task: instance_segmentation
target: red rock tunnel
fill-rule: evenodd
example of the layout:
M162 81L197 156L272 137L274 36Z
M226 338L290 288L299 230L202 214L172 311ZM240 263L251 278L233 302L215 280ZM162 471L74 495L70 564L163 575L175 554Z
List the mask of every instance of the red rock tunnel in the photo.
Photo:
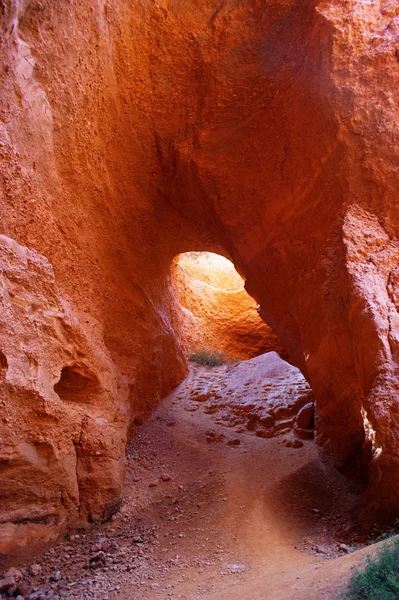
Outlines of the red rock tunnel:
M341 0L210 1L108 2L33 0L27 3L5 0L0 7L1 88L0 135L2 233L0 245L2 297L1 328L1 480L0 552L7 553L39 540L44 543L80 521L104 519L118 505L124 472L124 449L127 437L186 373L185 359L172 323L178 309L171 285L171 262L176 255L195 249L229 255L280 342L312 386L317 400L316 442L339 468L351 472L367 465L369 480L364 514L389 521L399 510L398 382L398 293L399 223L397 150L398 136L398 7L394 0L373 4ZM373 446L365 442L364 415L373 431ZM88 393L85 403L77 401L75 391L83 387Z

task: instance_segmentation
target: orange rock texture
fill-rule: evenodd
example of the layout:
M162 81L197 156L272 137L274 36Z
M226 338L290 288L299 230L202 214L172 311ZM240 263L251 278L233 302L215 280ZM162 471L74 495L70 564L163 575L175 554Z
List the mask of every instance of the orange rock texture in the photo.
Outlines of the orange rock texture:
M176 311L177 322L175 328L182 347L187 355L202 351L219 352L232 359L248 359L270 351L283 352L277 337L258 315L255 301L245 292L243 280L235 270L233 264L224 257L208 252L198 253L190 252L179 255L173 265L173 279L181 311Z
M399 315L397 266L399 253L398 154L399 7L396 0L325 0L173 1L3 0L0 5L0 115L2 311L0 316L2 392L0 553L51 538L70 523L106 518L115 508L123 475L123 450L126 437L187 371L183 355L172 325L176 305L171 285L171 260L186 251L215 251L231 258L262 313L316 393L316 441L341 469L368 465L368 507L371 515L394 517L399 509L398 366Z

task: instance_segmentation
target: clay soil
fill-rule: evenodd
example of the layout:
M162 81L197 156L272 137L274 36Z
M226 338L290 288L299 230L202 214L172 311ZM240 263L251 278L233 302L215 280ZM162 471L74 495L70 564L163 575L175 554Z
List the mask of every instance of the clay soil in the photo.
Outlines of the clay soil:
M355 529L359 491L334 469L310 440L304 440L301 447L287 447L288 432L280 429L273 437L266 438L228 418L229 401L223 402L230 378L251 369L251 362L212 368L192 364L188 378L164 400L127 447L128 469L122 507L109 523L72 536L69 540L47 552L37 563L22 568L23 577L29 581L36 598L65 598L123 600L193 599L204 600L307 600L336 599L355 565L359 565L370 551ZM218 390L219 405L210 397L200 397L197 391L213 383ZM280 374L275 371L274 378L281 395L289 393Z

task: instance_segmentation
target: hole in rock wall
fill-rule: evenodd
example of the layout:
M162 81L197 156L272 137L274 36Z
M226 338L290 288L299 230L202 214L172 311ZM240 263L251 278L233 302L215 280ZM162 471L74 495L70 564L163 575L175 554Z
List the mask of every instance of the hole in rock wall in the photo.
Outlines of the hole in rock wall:
M233 263L225 257L209 252L187 252L179 255L175 258L172 271L174 284L181 311L178 322L178 329L183 348L188 356L200 352L219 353L230 359L249 359L269 351L276 351L281 355L283 351L277 337L266 323L259 316L255 300L248 295L244 287L244 281L235 269Z
M94 375L88 373L84 368L77 366L70 367L66 365L61 372L60 380L55 384L54 389L55 391L62 400L69 402L86 403L91 402L97 397L101 390L98 380Z
M1 350L0 352L0 378L4 378L8 367L8 363L7 359L5 355Z

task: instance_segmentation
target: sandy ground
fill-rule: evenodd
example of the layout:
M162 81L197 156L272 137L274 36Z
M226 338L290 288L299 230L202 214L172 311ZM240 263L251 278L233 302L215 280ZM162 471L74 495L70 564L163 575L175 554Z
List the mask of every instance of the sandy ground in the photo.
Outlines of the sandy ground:
M123 503L120 511L109 524L81 533L46 553L41 560L22 571L32 583L37 598L68 598L120 600L154 600L169 599L202 600L335 600L353 570L373 549L362 548L356 533L357 489L340 475L318 451L312 440L304 440L299 448L287 447L287 428L278 428L273 437L259 437L255 430L243 427L236 408L240 393L247 406L257 386L248 386L244 374L260 367L249 361L238 366L223 366L212 369L194 365L188 377L158 408L152 416L139 430L127 449L128 469ZM264 388L272 390L274 404L291 396L297 404L292 381L285 384L279 369L273 368L266 386L264 377L257 378ZM217 395L201 397L198 391L212 384L217 388ZM233 377L236 394L233 402L226 390ZM294 372L298 387L306 388ZM236 411L229 418L229 406Z

